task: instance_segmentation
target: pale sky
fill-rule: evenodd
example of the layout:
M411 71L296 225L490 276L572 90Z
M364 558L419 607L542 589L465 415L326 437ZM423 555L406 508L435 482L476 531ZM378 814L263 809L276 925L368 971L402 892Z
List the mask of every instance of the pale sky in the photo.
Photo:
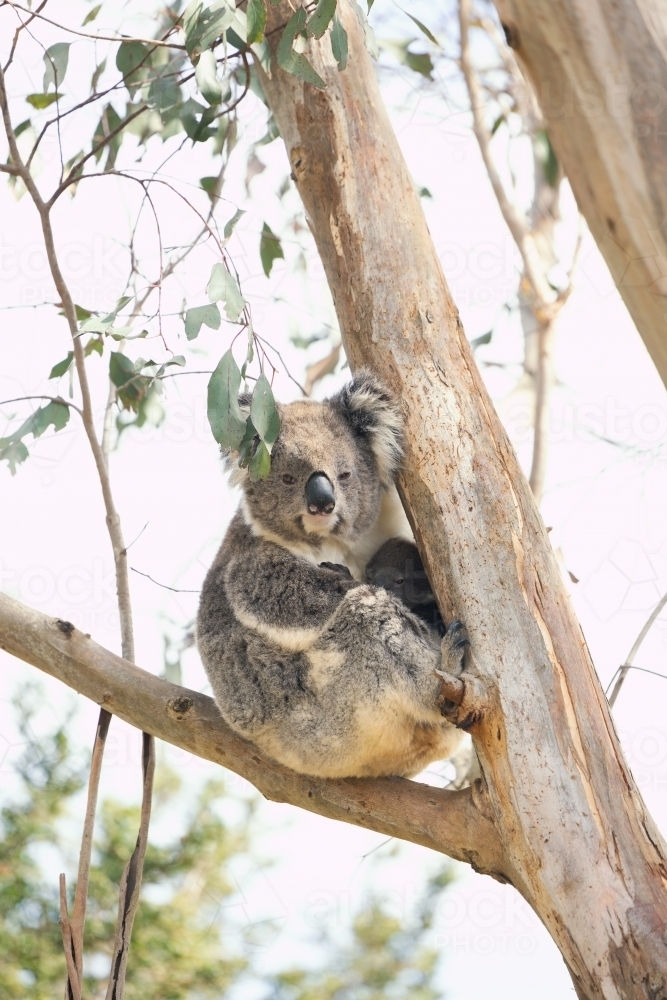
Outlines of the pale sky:
M667 585L667 405L665 391L591 238L586 235L572 295L558 324L557 361L559 381L552 420L552 447L543 515L567 568L578 579L569 589L602 683L607 685ZM516 253L496 206L467 118L450 113L438 96L412 93L409 78L385 88L397 134L416 183L432 191L423 208L470 339L495 326L492 343L478 351L478 361L503 364L481 369L525 465L531 456L523 400L510 394L519 374L522 341L516 317L502 309L516 282ZM119 651L112 564L98 484L84 434L74 418L63 432L44 434L14 478L0 468L0 581L3 590L48 614L68 618L102 644ZM170 379L164 401L166 417L161 427L127 433L111 460L114 492L128 543L142 532L130 552L132 566L169 586L197 590L238 500L227 487L206 418L206 375ZM304 938L323 914L334 923L352 915L372 888L391 890L394 903L407 915L424 876L439 860L426 850L405 844L387 863L378 862L394 845L362 858L385 838L284 806L262 802L260 852L277 863L264 871L237 873L246 898L239 906L240 922L274 916L282 930L261 946L267 967L304 955ZM449 1000L462 1000L492 991L496 1000L557 1000L574 995L570 980L548 935L515 891L457 865L458 881L446 894L434 928L434 942L446 952L442 984ZM252 181L249 200L244 185L246 135L232 157L219 218L223 223L238 206L247 210L229 247L259 332L278 348L295 377L328 349L320 343L303 352L289 343L290 334L307 335L336 322L320 265L306 231L285 240L286 263L278 261L269 280L263 276L257 250L264 220L278 233L299 205L293 188L280 204L275 193L288 167L280 139L258 151L267 169ZM48 371L69 350L66 324L53 308L29 308L43 299L54 301L35 213L27 198L16 202L3 181L0 185L0 304L3 311L0 399L50 390ZM126 235L139 203L136 189L115 179L83 181L74 200L64 197L53 218L63 269L78 302L92 309L110 306L123 288ZM631 673L614 711L623 746L652 816L667 834L667 684L647 674ZM164 632L176 638L195 615L197 593L171 593L132 572L138 665L161 673ZM137 800L140 784L138 733L114 719L103 777L103 794ZM11 790L10 763L19 751L9 700L19 682L36 677L36 670L0 653L0 764L4 786ZM211 369L229 344L229 327L207 330L188 346L177 316L164 316L164 334L171 349L188 356L188 369ZM202 303L214 252L204 246L193 253L163 297L164 314ZM81 747L91 746L98 709L47 677L41 677L48 704L38 725L50 725L76 700L75 741ZM199 226L179 201L164 189L155 193L165 247L187 243ZM182 190L194 192L198 178L212 172L208 152L200 148L170 162L169 170ZM641 648L636 664L667 673L667 613L663 613ZM220 769L166 746L161 751L193 787ZM183 684L209 690L196 652L185 653ZM89 365L98 414L105 398L105 363L94 355ZM139 242L152 273L156 270L155 231L147 214ZM252 141L263 135L265 116L255 101L245 111ZM58 150L52 138L42 148L43 182L52 178ZM82 48L80 66L73 46L71 86L82 86L90 76ZM275 395L286 401L299 394L280 363ZM562 246L574 243L576 211L567 197ZM40 51L33 49L24 69L39 85L43 68ZM60 3L68 22L80 25L86 6ZM160 162L166 151L155 141L142 164L146 169ZM301 246L306 247L307 279L291 273ZM346 371L317 387L320 398L345 382ZM66 127L62 139L72 155L84 140ZM129 351L132 357L162 350L155 339ZM0 409L0 435L5 418L30 411L12 406ZM27 117L27 105L16 101L15 122ZM246 783L230 775L230 788L244 791ZM11 87L25 92L19 70ZM41 28L45 42L56 38Z

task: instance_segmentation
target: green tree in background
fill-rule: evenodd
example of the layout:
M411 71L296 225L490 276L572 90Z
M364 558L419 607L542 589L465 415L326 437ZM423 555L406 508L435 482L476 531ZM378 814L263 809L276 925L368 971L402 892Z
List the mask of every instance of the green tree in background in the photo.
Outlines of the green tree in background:
M435 999L436 952L425 944L439 894L449 882L448 868L429 882L414 919L405 923L392 915L386 902L376 899L358 915L342 944L326 930L322 933L323 958L314 970L297 968L267 977L252 969L252 949L245 950L229 905L238 888L229 874L229 861L247 854L254 804L243 799L244 813L234 824L225 823L215 811L215 804L225 793L223 781L206 782L185 819L179 813L181 780L163 765L156 778L154 831L169 830L176 815L180 831L161 844L149 843L144 868L143 893L134 926L131 966L125 987L125 1000L219 1000L243 976L275 1000L370 1000ZM66 823L69 806L85 784L87 765L76 764L68 736L70 717L52 733L35 738L31 726L41 701L35 689L23 689L15 700L20 732L27 746L15 766L21 788L14 801L4 801L0 815L0 996L5 1000L51 1000L60 994L67 974L58 917L58 872L74 864L69 855ZM107 799L99 811L85 938L84 998L91 1000L103 999L114 940L120 878L136 837L139 807ZM233 931L239 944L234 950L227 942Z

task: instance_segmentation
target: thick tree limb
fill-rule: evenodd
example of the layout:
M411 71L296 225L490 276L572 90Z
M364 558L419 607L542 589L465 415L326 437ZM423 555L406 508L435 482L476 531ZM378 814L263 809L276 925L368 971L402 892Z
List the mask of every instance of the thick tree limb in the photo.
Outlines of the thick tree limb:
M667 21L662 0L626 0L614 4L599 0L494 0L509 43L535 89L549 135L583 214L662 379L667 384L667 117Z
M365 364L375 369L401 400L406 418L407 446L400 486L431 580L445 616L461 618L469 629L474 671L489 687L491 706L472 733L488 789L491 814L511 864L510 879L538 913L559 946L580 997L643 1000L667 991L667 893L667 854L663 840L645 810L618 743L609 711L528 485L479 375L449 292L415 190L387 116L357 18L347 3L338 5L349 40L349 70L339 74L327 38L307 43L307 56L328 87L319 91L274 66L263 86L278 125L333 294L346 352L353 369ZM288 3L270 9L272 24L289 13Z
M203 758L225 766L250 781L270 800L289 803L319 814L429 847L506 881L509 869L493 826L485 814L484 790L446 791L402 779L329 781L303 776L280 766L231 730L222 719L211 698L170 683L136 667L95 643L68 623L47 617L0 593L0 647L58 679L132 725Z

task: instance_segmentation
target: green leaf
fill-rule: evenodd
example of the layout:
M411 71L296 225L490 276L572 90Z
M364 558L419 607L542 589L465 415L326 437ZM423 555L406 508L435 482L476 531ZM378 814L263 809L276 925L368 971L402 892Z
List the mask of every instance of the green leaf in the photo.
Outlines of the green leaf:
M109 374L110 379L116 387L119 400L125 408L137 412L141 403L153 381L153 377L141 374L141 368L155 364L151 362L146 362L141 359L134 363L122 353L112 351L110 355Z
M249 474L252 480L265 479L269 476L271 462L270 453L264 442L260 441L248 464Z
M97 5L87 14L82 23L82 27L95 20L101 10L102 4Z
M338 70L342 71L346 68L348 55L348 36L338 17L334 17L330 34L332 53L338 65Z
M192 99L187 99L178 110L179 117L188 136L194 142L205 141L216 136L216 127L210 127L216 115L215 107L206 107Z
M224 226L223 235L225 240L229 240L234 230L237 223L245 212L245 210L237 209L233 216L231 218Z
M207 50L201 53L195 72L195 79L199 90L210 106L217 106L222 101L222 85L217 75L217 62L214 54L211 50Z
M35 439L41 436L49 426L53 426L56 432L62 429L68 422L70 415L69 407L63 403L52 401L32 413L16 431L6 437L0 439L0 459L7 461L12 475L16 473L16 465L26 460L28 456L28 451L21 439L31 433Z
M505 121L505 116L501 113L496 119L493 124L491 131L491 135L495 135L498 129Z
M260 256L263 269L266 276L270 275L274 261L278 259L284 259L284 253L279 238L272 231L266 222L263 225L260 242Z
M73 351L70 351L64 360L54 365L48 377L49 379L58 378L65 374L69 369L71 367L74 355Z
M234 21L236 13L235 7L231 5L225 0L217 0L207 8L198 0L193 0L183 12L183 24L186 49L194 64L201 52L210 47L215 41Z
M17 139L24 131L32 126L32 123L30 119L26 119L15 128L14 132Z
M212 375L208 385L208 399L207 414L214 438L223 448L235 451L239 449L246 432L246 423L239 406L238 397L241 380L241 375L230 349L223 356Z
M419 190L419 194L421 198L428 198L432 200L433 196L430 190L426 187L421 187Z
M62 84L66 73L68 63L70 43L59 42L49 47L44 54L43 58L45 66L45 71L43 81L43 90L45 94L48 90L52 84L57 92L58 86Z
M379 58L379 53L376 39L373 30L368 22L367 15L356 0L349 0L356 14L364 33L364 43L367 50L373 59L376 60Z
M403 11L417 26L426 37L437 46L441 47L435 36L425 24L413 15L404 10ZM369 9L370 11L370 4Z
M192 340L197 338L203 324L212 329L219 329L221 322L221 318L219 310L216 304L210 304L191 308L186 311L185 318L185 330L187 339Z
M148 75L150 51L143 43L136 41L121 42L116 57L116 66L123 76L123 81L132 98Z
M267 18L266 0L248 0L247 9L247 43L250 45L263 41Z
M533 141L536 157L540 163L547 183L553 188L557 187L560 177L559 164L548 134L545 130L538 130Z
M318 0L316 8L307 23L307 33L309 37L321 38L335 15L337 0Z
M303 33L306 27L307 15L305 9L300 7L292 16L286 25L279 43L277 53L278 65L287 72L308 83L321 89L325 89L325 83L312 67L304 55L295 51L293 47L298 34Z
M45 109L61 98L63 95L58 93L42 94L31 94L26 96L26 101L37 110Z
M8 462L10 472L12 476L16 474L17 465L23 463L29 456L28 450L22 441L13 441L9 440L7 444L3 444L9 439L0 439L0 460L4 460Z
M214 264L207 289L208 298L210 302L224 301L225 305L225 312L228 319L235 323L243 311L245 303L242 295L234 278L223 264Z
M95 93L96 91L97 85L102 74L106 68L106 57L100 64L96 66L91 78L91 83L90 87L92 92Z
M104 346L104 342L102 337L98 335L90 338L84 349L84 356L88 357L94 352L98 353L101 356L103 356Z
M412 70L419 73L428 79L432 79L433 65L430 55L423 53L413 53L406 49L403 60L408 67Z
M179 104L181 100L181 90L175 78L171 67L168 65L161 68L161 73L155 76L150 85L146 101L149 107L155 108L161 115L163 122L165 121L165 114Z
M470 346L474 352L478 347L489 344L492 339L493 329L487 332L470 341Z
M271 387L265 375L262 373L256 383L252 396L250 415L251 420L257 432L269 453L278 435L280 427L280 421Z
M117 155L123 140L123 130L118 131L111 139L107 138L122 124L122 120L112 105L108 104L103 110L101 118L94 133L92 144L95 160L99 162L106 152L106 158L104 167L105 171L113 169Z

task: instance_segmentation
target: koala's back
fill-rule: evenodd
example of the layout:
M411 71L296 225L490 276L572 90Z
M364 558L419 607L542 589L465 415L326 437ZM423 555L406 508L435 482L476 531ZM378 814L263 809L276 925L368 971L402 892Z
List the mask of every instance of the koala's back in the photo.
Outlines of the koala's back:
M221 713L230 726L282 763L298 771L324 777L414 775L433 760L448 757L459 743L459 732L441 718L437 706L439 651L437 637L386 590L361 584L315 564L255 535L237 514L205 581L197 624L198 646Z

